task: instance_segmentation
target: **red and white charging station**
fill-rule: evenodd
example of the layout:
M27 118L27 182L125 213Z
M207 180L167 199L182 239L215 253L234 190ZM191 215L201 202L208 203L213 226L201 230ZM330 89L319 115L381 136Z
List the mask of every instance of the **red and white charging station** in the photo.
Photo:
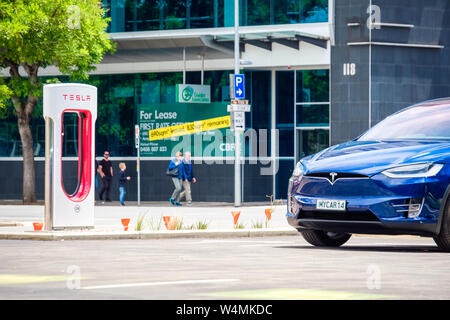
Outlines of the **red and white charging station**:
M49 84L44 86L43 93L43 111L45 123L45 229L49 231L57 229L72 228L94 228L95 182L95 123L97 116L97 87L83 84ZM78 170L74 170L73 175L77 177L77 183L75 191L69 194L64 188L62 173L62 157L64 129L63 124L63 118L66 113L71 113L78 118L77 131Z

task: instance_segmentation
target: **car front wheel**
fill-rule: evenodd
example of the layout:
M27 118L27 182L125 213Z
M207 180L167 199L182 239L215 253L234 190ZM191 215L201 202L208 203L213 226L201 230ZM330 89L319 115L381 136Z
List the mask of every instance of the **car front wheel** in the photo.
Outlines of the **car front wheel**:
M352 234L340 233L335 233L317 230L307 230L301 232L304 239L309 243L315 246L322 247L338 247L342 245L347 242L350 238Z
M450 251L450 200L448 200L446 205L442 219L441 229L439 235L433 238L436 243L440 249L447 251Z

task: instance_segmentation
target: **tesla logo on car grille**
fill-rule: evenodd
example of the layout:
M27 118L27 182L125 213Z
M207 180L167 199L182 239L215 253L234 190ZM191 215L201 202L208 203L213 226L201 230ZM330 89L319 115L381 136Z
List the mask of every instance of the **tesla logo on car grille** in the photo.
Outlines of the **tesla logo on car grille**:
M366 179L369 177L368 176L360 174L352 173L332 172L311 172L313 173L308 173L304 175L307 177L325 179L329 181L329 183L334 184L337 180L344 179Z
M330 173L331 178L331 182L333 185L335 181L338 174L339 173L333 172Z

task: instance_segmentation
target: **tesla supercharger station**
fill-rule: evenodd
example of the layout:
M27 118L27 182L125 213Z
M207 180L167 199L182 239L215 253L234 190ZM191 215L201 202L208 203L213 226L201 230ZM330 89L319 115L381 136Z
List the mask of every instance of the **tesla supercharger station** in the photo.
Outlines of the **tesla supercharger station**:
M51 230L69 228L94 228L95 182L95 123L97 116L97 87L81 84L50 84L43 87L43 111L45 122L45 230ZM78 120L76 126L78 134L77 139L78 165L72 174L78 178L75 190L69 194L64 187L62 174L64 131L64 115L71 112L73 118Z

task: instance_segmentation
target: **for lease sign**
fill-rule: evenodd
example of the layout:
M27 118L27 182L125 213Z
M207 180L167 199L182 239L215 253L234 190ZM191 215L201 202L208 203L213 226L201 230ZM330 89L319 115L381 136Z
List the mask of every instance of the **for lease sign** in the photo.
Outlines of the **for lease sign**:
M172 150L179 147L181 142L189 144L184 151L189 149L193 156L230 156L234 155L234 151L231 147L234 143L234 135L229 128L230 125L229 114L226 107L226 102L212 102L208 105L197 103L191 103L187 105L180 103L166 103L144 104L138 105L137 115L140 132L139 150L142 157L168 157L172 155Z

